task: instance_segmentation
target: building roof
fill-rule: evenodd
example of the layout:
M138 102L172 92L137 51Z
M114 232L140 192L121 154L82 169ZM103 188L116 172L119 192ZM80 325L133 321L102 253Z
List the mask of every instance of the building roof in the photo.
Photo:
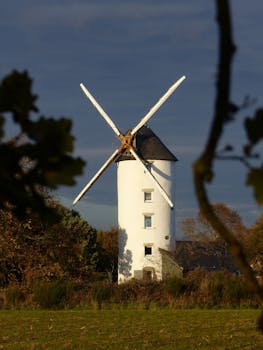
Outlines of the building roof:
M148 126L144 126L140 129L139 129L135 136L135 140L134 141L135 145L135 149L140 157L145 160L162 160L177 161L177 158L173 154L163 143L154 133ZM134 159L129 151L124 151L117 160L118 161Z
M177 262L183 269L184 273L195 269L196 268L203 268L209 271L212 271L224 269L236 274L240 272L239 271L235 264L232 256L229 252L226 246L216 242L211 242L208 244L204 242L198 241L186 241L182 240L180 241L176 240L176 248L174 254L174 256Z

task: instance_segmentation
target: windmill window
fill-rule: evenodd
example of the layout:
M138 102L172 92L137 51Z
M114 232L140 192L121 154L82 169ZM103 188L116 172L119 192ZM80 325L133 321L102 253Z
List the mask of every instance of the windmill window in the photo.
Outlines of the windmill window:
M150 215L144 215L144 228L151 228L152 226L152 216Z
M147 192L149 191L146 192L145 190L144 195L144 202L148 202L152 201L152 192Z
M145 246L144 248L145 252L145 256L148 255L152 255L152 246Z

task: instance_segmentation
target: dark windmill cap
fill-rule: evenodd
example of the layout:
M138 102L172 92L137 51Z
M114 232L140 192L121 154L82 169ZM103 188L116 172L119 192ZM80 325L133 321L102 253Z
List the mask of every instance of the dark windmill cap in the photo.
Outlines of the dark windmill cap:
M135 149L137 153L142 159L147 160L161 160L176 161L178 160L149 127L145 126L139 129L135 136ZM125 151L120 156L117 160L118 161L134 159L130 152Z

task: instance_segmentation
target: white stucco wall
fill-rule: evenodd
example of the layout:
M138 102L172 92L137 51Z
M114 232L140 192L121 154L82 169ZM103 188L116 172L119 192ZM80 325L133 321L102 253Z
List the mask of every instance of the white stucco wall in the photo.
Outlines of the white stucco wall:
M161 259L158 248L169 250L173 250L175 243L175 209L171 209L150 178L145 172L140 163L134 159L117 162L118 206L119 244L119 283L134 277L134 270L143 270L144 267L154 267L157 279L161 279L162 274ZM159 160L152 161L152 173L168 194L174 203L175 193L174 183L175 179L175 162ZM144 228L144 214L152 215L152 228ZM144 202L144 190L152 191L152 200L149 202ZM152 255L145 255L144 245L152 244Z

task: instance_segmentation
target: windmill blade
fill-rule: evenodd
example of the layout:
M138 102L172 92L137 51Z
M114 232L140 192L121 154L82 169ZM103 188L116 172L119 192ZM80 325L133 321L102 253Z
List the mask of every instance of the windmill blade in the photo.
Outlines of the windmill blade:
M93 105L98 111L108 124L113 130L118 137L119 137L121 133L115 124L108 115L99 104L83 84L81 82L80 86L83 91Z
M159 100L150 110L132 130L131 133L133 135L150 119L153 115L162 105L170 96L176 89L184 80L187 77L183 76L180 79L172 85L167 91Z
M132 148L128 150L132 153L132 154L136 160L138 160L143 167L146 172L153 181L155 185L172 209L173 209L174 206L170 198L167 194L166 192L153 175L148 169L142 160Z
M117 148L114 152L103 165L99 170L93 177L74 200L73 203L73 205L77 203L82 197L96 181L102 174L106 169L114 160L120 152Z

